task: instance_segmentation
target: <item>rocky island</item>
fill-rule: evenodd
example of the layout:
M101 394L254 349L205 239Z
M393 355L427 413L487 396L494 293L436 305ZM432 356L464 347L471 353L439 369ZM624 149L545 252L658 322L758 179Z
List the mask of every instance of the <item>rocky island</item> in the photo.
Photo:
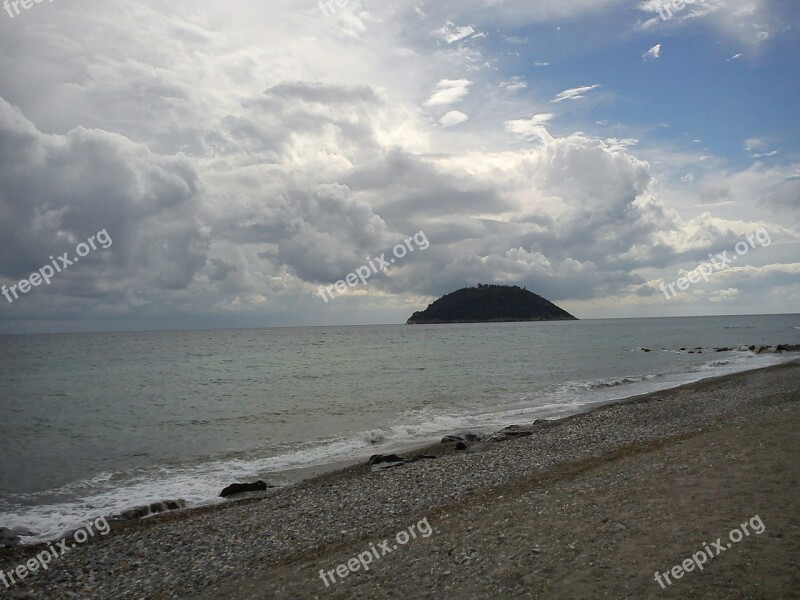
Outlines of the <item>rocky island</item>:
M487 322L507 322L569 320L578 319L539 295L517 286L479 284L474 288L464 288L443 296L431 304L423 311L415 312L406 324L476 323Z

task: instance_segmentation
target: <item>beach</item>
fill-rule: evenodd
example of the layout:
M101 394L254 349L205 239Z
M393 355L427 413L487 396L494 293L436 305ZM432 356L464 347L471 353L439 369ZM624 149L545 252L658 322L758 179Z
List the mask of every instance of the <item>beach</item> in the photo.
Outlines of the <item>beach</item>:
M403 457L435 456L380 471L363 464L227 504L167 514L116 527L108 536L96 536L42 570L0 590L0 598L581 598L705 597L748 598L793 598L800 589L800 515L798 451L800 447L800 360L788 364L711 379L607 405L564 419L521 424L503 441L487 441L458 452L451 442L404 453ZM751 527L741 539L697 568L660 585L654 574L667 572L684 561L755 517L765 526L759 534ZM7 573L36 554L42 547L20 547L0 552L0 569ZM366 566L336 568L367 552L372 557Z

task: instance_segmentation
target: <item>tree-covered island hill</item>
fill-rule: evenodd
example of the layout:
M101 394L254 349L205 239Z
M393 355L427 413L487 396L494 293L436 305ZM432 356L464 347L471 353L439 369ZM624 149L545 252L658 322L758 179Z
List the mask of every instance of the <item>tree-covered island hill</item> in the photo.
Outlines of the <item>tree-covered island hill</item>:
M430 324L540 321L567 320L578 320L574 316L539 295L517 286L477 284L479 286L460 289L444 296L435 301L424 310L415 312L408 320L406 324Z

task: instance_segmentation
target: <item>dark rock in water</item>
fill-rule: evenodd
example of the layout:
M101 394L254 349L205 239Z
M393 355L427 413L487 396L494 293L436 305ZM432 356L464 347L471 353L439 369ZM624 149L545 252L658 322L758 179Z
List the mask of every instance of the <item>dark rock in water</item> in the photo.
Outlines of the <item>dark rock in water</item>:
M221 497L225 497L250 492L258 492L267 490L269 486L264 481L260 480L252 483L235 483L224 488L220 494Z
M483 436L479 434L471 433L461 433L459 434L451 435L447 435L442 438L441 443L464 442L474 442L482 440Z
M19 544L21 539L15 532L10 529L4 527L0 527L0 548L7 548L15 546Z
M367 464L372 465L384 463L388 463L401 462L405 460L405 459L395 454L382 455L380 454L375 454L370 457Z
M787 345L781 344L776 347L776 352L796 352L800 351L800 345Z
M140 506L129 509L112 518L116 520L133 520L143 518L150 515L186 508L186 501L181 498L176 500L172 500L154 503L147 506Z
M646 348L640 348L640 351L647 353L651 352L653 350Z
M680 348L679 351L686 351L686 348Z
M139 506L122 512L115 518L122 520L133 520L142 518L150 514L150 508L147 506Z
M693 350L689 350L688 352L689 354L693 354L696 352Z
M750 351L755 351L756 347L755 345L752 345L748 346L748 348Z
M720 348L716 348L716 352L724 352L731 351L731 349L727 347L722 347Z

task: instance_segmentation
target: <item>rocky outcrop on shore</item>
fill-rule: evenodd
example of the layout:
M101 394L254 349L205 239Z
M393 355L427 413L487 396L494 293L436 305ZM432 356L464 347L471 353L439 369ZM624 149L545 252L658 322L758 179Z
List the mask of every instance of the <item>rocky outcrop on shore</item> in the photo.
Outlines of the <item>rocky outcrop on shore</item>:
M262 480L250 483L234 483L224 488L220 494L220 497L226 498L231 496L243 494L245 493L266 491L268 488L273 487Z
M176 500L172 500L152 503L148 505L138 506L127 510L117 515L110 517L114 520L134 520L165 512L183 509L187 507L187 502L181 498Z
M690 348L682 347L676 350L662 349L662 352L684 352L690 354L701 354L705 352L749 352L759 355L764 354L768 354L796 352L800 352L800 344L779 344L774 346L756 345L741 345L734 348L728 347L705 348L701 347ZM647 353L652 352L651 348L640 347L635 350Z
M370 457L367 464L372 466L372 472L398 467L416 462L422 460L429 460L436 459L436 456L424 454L420 454L410 457L402 457L396 454L389 454L387 455L377 454Z

